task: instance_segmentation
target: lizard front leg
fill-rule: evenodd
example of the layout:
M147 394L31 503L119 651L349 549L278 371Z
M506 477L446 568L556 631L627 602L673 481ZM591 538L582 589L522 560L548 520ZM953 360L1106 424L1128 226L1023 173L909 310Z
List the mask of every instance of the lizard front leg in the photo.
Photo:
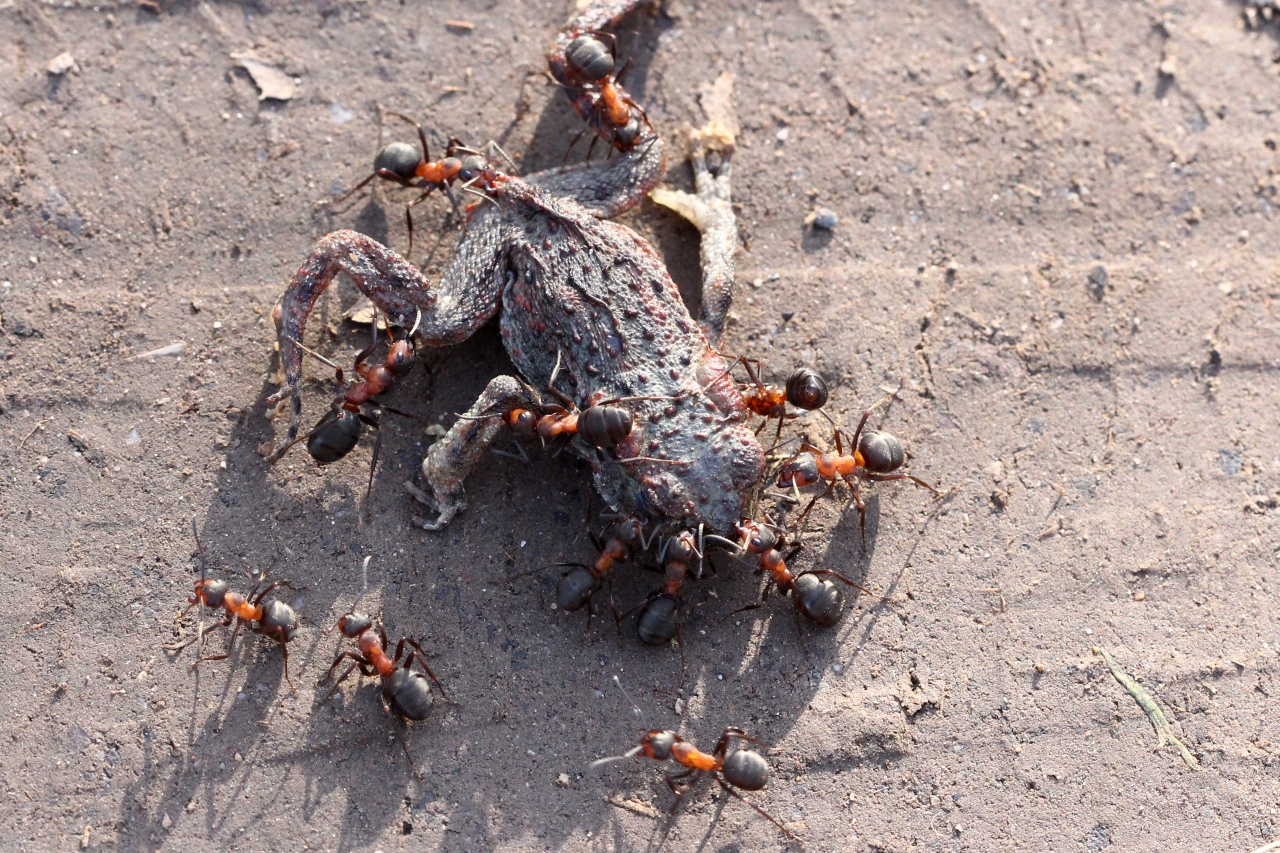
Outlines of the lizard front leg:
M463 341L497 312L505 279L505 231L494 213L486 210L472 218L471 227L458 244L455 255L437 288L399 254L365 235L347 230L334 232L323 238L292 280L272 315L276 323L285 385L266 401L271 404L291 397L290 423L285 439L268 458L269 464L278 460L298 436L302 412L300 388L303 351L301 343L307 319L319 297L339 271L346 272L366 296L386 315L389 323L411 330L429 346L442 346Z
M420 488L411 482L406 482L405 487L418 501L439 513L434 521L415 516L414 522L426 530L436 531L442 529L455 515L467 506L462 482L480 460L505 424L503 415L512 409L534 407L537 402L528 387L513 377L504 375L493 378L470 410L451 427L445 436L432 446L422 464L421 473L428 489Z

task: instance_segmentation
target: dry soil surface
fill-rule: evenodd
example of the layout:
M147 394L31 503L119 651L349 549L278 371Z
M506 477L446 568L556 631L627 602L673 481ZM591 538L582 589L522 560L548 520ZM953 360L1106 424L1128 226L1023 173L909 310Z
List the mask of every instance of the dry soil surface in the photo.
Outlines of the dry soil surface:
M530 171L587 155L567 99L540 73L567 2L107 3L0 1L0 483L3 744L0 748L2 846L22 850L642 850L655 845L672 798L654 761L587 766L635 743L641 723L611 682L619 674L651 726L672 727L704 746L733 724L766 740L775 776L755 800L817 850L1253 851L1280 835L1276 587L1280 556L1280 269L1278 32L1234 2L673 2L637 15L618 40L628 83L664 135L699 119L698 87L730 70L743 127L733 184L744 240L726 351L762 359L771 380L810 364L834 383L830 414L848 427L886 389L903 389L875 418L908 442L913 472L949 491L945 500L900 483L870 488L868 558L861 554L856 510L832 496L818 502L798 567L837 569L866 585L834 630L798 629L785 599L733 616L758 596L758 579L730 561L689 590L684 616L685 685L678 648L648 649L603 613L584 640L582 615L552 611L554 572L505 579L555 561L589 559L589 482L582 464L534 450L528 463L495 455L469 482L470 508L441 535L416 530L403 488L431 439L423 422L388 416L368 525L358 523L372 441L323 471L299 451L269 470L257 450L281 431L264 401L275 388L270 308L319 235L352 226L403 249L406 192L387 187L326 207L365 173L378 146L413 134L378 106L420 117L433 139L498 140ZM165 652L195 575L193 515L215 574L246 590L261 571L306 587L291 598L304 620L288 661L297 692L287 689L277 648L248 635L229 658L190 669L194 651ZM422 643L454 699L407 735L423 778L411 774L372 680L349 682L331 702L316 681L342 646L333 622L356 603ZM490 327L399 383L391 404L448 424L509 361ZM751 851L785 846L777 829L709 784L695 790L663 849ZM624 220L658 245L692 305L698 301L697 231L648 202ZM1201 769L1167 746L1092 647L1103 647L1156 698ZM350 284L317 315L315 345L348 365L367 332L340 320ZM267 100L231 55L248 49L298 83L290 100ZM654 587L654 576L626 568L613 591L628 606ZM321 412L336 386L309 364L308 418ZM418 206L420 235L445 234L445 201ZM839 214L834 231L813 231L805 217L822 206ZM828 441L823 420L810 416L787 429ZM667 181L688 187L688 168L673 161ZM139 357L181 341L182 354Z

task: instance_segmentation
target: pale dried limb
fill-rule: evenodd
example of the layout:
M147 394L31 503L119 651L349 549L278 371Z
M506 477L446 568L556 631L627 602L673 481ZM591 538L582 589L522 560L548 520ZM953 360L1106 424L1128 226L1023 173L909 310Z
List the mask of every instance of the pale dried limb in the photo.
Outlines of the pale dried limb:
M1152 724L1158 738L1157 749L1169 743L1174 744L1178 749L1185 763L1193 769L1200 770L1200 764L1184 743L1175 735L1168 720L1151 695L1122 669L1107 650L1101 647L1095 646L1093 652L1102 656L1112 675L1126 690L1133 698Z

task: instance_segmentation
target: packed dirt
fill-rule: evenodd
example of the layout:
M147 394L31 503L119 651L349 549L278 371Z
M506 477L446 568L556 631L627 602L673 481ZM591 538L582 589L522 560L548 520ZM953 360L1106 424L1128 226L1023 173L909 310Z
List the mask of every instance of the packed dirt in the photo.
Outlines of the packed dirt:
M378 107L419 117L435 142L498 140L528 171L587 156L580 121L544 74L546 49L570 10L566 2L117 3L0 1L0 314L0 612L10 629L0 663L2 847L20 850L642 850L656 845L672 798L654 761L587 765L635 745L642 722L611 682L618 675L653 727L671 727L704 746L733 724L765 740L775 776L754 800L817 850L1253 851L1280 837L1276 584L1280 558L1280 235L1274 206L1280 187L1280 34L1262 13L1234 2L671 2L635 16L618 38L628 86L665 136L700 120L699 87L732 71L742 127L733 185L744 241L725 351L761 359L772 381L809 364L834 384L830 414L848 427L885 391L902 391L873 417L908 443L911 470L947 496L891 482L868 490L868 558L861 555L857 511L835 496L818 501L797 567L834 569L865 584L836 629L799 628L785 599L734 615L759 596L759 580L730 559L688 590L681 651L643 647L603 611L583 638L583 615L553 611L554 570L507 579L550 563L591 559L589 481L583 464L531 448L529 463L495 455L468 484L470 506L442 535L416 530L405 490L432 436L509 365L494 328L426 359L388 398L428 422L387 416L368 525L359 519L373 441L323 470L298 449L271 470L257 450L282 430L263 401L278 387L269 310L319 235L349 226L404 249L403 191L381 187L338 206L325 205L366 174L376 149L413 131ZM413 778L371 678L326 701L318 679L343 645L332 625L355 603L420 641L453 698L406 736L423 778ZM190 668L194 650L164 651L195 578L193 515L215 575L246 591L262 571L302 586L287 689L277 647L248 634L228 659ZM706 782L693 792L662 849L759 850L786 846L778 829ZM648 202L623 220L658 245L691 305L698 304L697 231ZM368 333L340 319L355 294L348 282L317 316L315 344L346 365ZM1200 769L1169 747L1093 648L1102 647L1153 696ZM628 607L656 585L653 574L620 570L613 596ZM415 207L420 240L444 233L447 257L444 199ZM336 385L309 363L307 417L321 413ZM282 96L269 100L232 54L251 50ZM825 421L810 415L786 430L829 442ZM821 207L839 216L832 231L805 223ZM689 169L673 159L667 182L688 187Z

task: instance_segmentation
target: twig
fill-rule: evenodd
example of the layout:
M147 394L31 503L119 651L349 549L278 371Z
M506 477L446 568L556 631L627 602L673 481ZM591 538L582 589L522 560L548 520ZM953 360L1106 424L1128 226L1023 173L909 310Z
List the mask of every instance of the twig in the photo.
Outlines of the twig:
M1177 747L1185 763L1193 769L1200 769L1199 762L1182 741L1174 734L1167 718L1151 696L1144 688L1123 671L1106 649L1095 645L1093 652L1102 656L1114 678L1119 682L1134 699L1151 723L1158 737L1157 749L1171 742Z
M45 418L40 420L36 425L22 440L18 446L18 450L22 449L30 438L38 431L42 429L49 419Z

